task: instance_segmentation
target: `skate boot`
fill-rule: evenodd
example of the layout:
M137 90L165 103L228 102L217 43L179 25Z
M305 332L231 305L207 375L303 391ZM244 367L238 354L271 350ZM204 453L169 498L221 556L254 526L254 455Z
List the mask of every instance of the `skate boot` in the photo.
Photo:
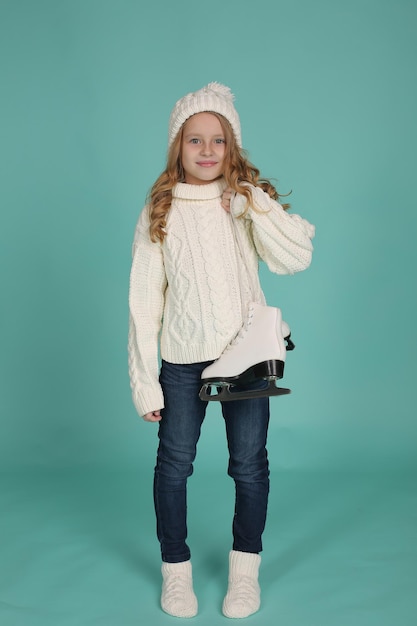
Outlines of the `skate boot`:
M215 400L226 401L281 395L290 393L289 389L276 387L275 381L283 377L284 367L287 350L291 350L295 347L290 338L290 330L287 324L283 322L280 308L264 306L256 303L251 303L249 307L248 316L244 325L235 338L216 361L204 369L201 376L202 380L202 387L199 394L200 399L207 401ZM250 390L239 390L238 386L245 385L264 379L270 383L264 389ZM217 388L217 393L210 393Z

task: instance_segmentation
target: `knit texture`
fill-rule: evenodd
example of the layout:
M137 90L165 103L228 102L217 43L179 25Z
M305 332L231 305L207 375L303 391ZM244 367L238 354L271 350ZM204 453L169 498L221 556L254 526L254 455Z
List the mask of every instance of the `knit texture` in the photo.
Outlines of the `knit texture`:
M163 578L161 601L161 607L167 613L175 617L186 618L194 617L197 613L198 609L198 603L193 588L191 561L177 563L163 563L161 571Z
M159 367L158 356L171 363L191 363L217 359L241 327L246 308L251 300L263 303L264 297L258 279L258 261L261 257L274 273L287 274L303 270L310 264L312 251L311 239L315 228L298 216L288 214L260 188L253 189L256 206L263 211L258 213L250 209L245 219L235 220L245 261L243 271L238 269L242 262L240 253L236 246L231 215L221 207L221 196L226 184L222 179L206 185L177 184L173 191L173 200L167 222L167 233L163 244L151 242L149 234L149 218L147 206L141 213L135 233L129 295L130 318L129 327L129 371L134 403L140 416L164 407L163 395L158 380ZM244 197L237 195L232 209L236 214L241 213L246 201ZM158 342L160 338L160 351L158 355Z
M241 136L241 129L239 116L234 106L234 96L229 88L216 82L212 82L198 91L186 95L177 101L171 113L169 122L168 143L170 147L185 121L193 115L202 112L215 112L224 116L230 123L234 133L238 146L242 147Z
M228 589L223 604L223 613L226 617L233 618L245 618L259 610L260 606L260 589L258 581L258 572L261 560L261 557L257 554L248 553L236 551L231 551L229 555L229 568Z

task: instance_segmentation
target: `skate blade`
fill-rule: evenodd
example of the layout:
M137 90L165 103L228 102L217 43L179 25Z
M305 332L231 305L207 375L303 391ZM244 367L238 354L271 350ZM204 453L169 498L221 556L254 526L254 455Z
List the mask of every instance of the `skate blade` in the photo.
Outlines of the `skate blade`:
M247 390L232 392L231 393L229 384L217 385L214 383L205 383L202 387L199 393L200 399L204 401L218 401L222 402L269 397L291 394L291 390L286 388L277 387L275 383L275 379L270 379L268 387L263 389L253 390ZM218 391L216 394L211 394L212 388L216 387Z

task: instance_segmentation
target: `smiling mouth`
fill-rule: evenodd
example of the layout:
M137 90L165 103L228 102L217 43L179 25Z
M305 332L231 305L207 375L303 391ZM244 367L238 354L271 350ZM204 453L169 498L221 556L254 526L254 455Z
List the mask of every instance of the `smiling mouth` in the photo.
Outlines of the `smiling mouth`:
M202 167L211 167L217 165L217 162L211 161L204 161L202 162L197 162L197 166L198 165Z

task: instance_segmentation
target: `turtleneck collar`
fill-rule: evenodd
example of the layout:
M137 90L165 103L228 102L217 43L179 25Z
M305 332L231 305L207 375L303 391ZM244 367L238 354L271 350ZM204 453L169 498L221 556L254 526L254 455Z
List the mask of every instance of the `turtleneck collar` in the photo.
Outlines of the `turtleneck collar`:
M184 183L177 183L172 190L172 194L173 198L180 198L190 200L209 200L217 198L221 196L226 187L226 182L223 177L211 183L199 185L195 185Z

